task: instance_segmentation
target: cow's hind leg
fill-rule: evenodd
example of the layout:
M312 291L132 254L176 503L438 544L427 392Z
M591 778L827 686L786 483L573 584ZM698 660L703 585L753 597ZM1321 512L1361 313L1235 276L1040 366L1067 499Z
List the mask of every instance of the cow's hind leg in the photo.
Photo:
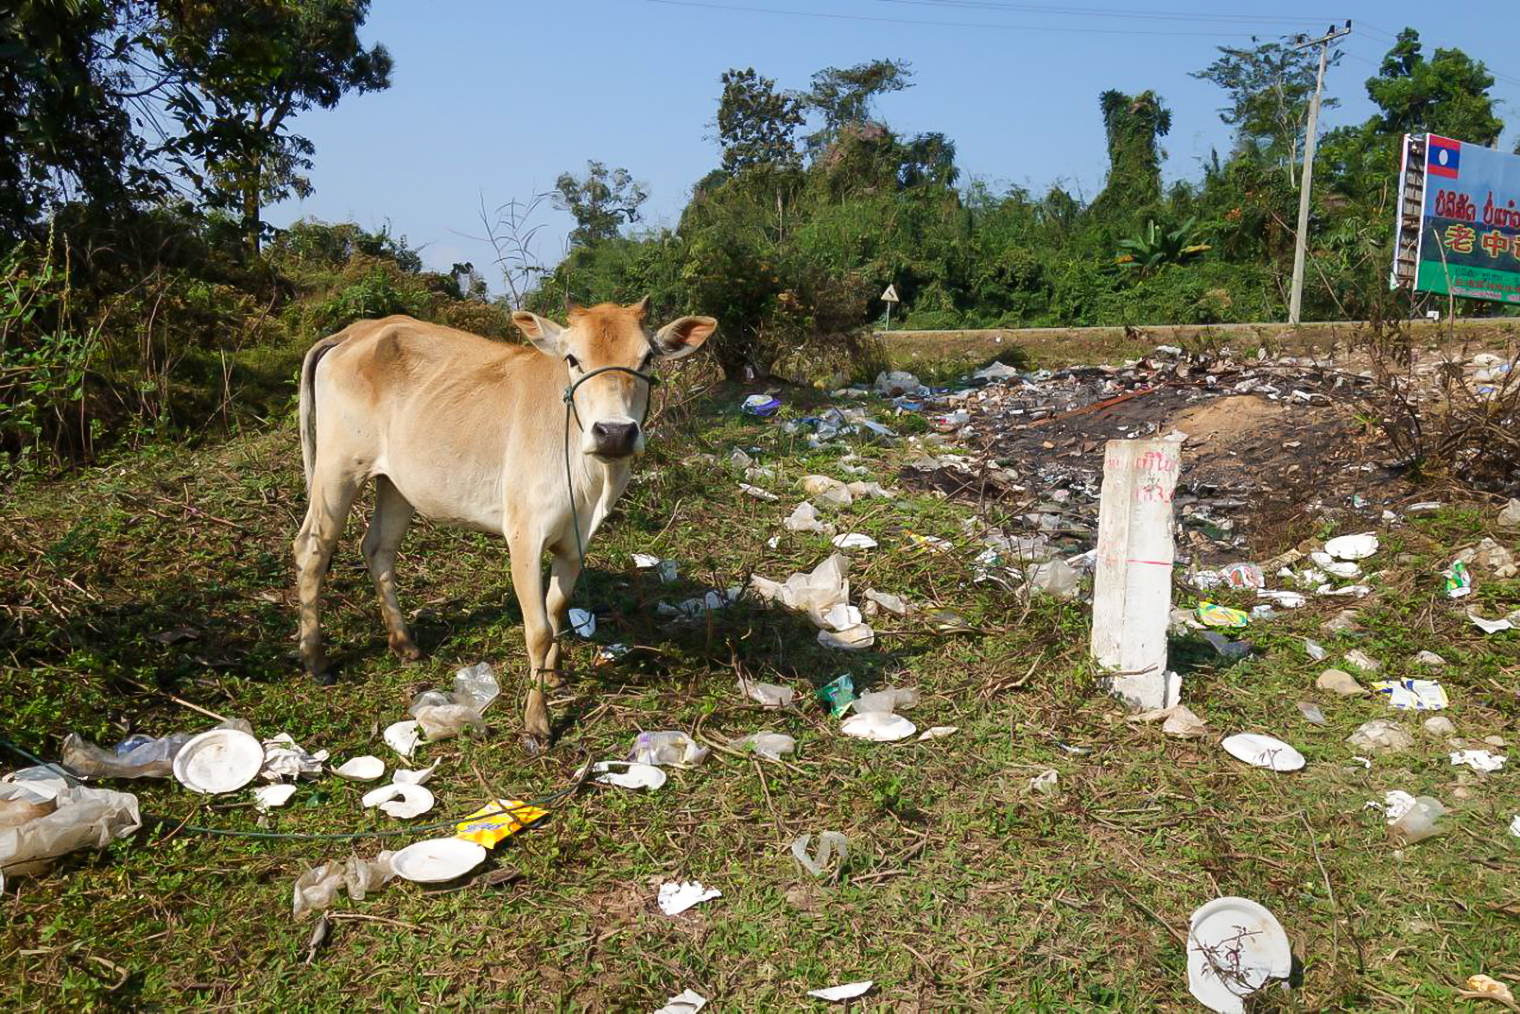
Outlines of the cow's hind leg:
M544 546L537 538L509 535L509 546L514 589L523 617L526 646L530 662L529 681L524 717L523 746L528 753L535 754L548 745L550 736L549 712L544 693L550 650L553 638L546 610L542 564Z
M356 478L319 467L313 475L310 485L308 510L293 545L297 574L297 588L300 606L300 628L299 651L302 662L309 673L327 682L327 662L323 648L320 625L320 595L331 557L360 484Z
M546 661L546 686L559 687L565 682L561 668L562 650L562 637L567 627L567 613L570 600L581 569L579 557L557 545L552 551L549 586L546 598L546 610L551 633L551 641Z
M389 646L403 661L417 661L422 653L409 636L399 605L395 574L395 567L399 548L414 512L412 505L386 476L380 475L375 478L376 503L371 521L361 544L361 549L379 594L381 609L388 633Z

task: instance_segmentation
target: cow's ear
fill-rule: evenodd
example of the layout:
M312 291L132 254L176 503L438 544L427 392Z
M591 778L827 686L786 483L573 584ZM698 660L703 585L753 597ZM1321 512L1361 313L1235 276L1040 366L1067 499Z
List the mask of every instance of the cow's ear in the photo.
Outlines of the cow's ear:
M512 314L513 322L529 341L542 352L557 359L561 354L561 338L564 328L552 321L527 311L517 311Z
M686 316L668 324L657 332L654 343L661 356L668 359L675 359L694 353L716 330L717 322L714 318L703 316Z

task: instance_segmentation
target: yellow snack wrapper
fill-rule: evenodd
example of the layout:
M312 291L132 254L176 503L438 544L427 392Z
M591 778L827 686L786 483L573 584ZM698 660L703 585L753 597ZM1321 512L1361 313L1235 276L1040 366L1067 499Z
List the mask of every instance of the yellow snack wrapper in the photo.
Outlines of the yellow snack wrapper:
M516 832L547 815L548 811L513 800L497 800L486 804L457 824L455 837L479 844L489 849Z

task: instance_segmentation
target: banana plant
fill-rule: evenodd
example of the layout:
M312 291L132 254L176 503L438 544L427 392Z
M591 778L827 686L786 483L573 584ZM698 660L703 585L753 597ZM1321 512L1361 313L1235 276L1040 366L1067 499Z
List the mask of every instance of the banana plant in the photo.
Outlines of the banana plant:
M1197 219L1193 216L1174 229L1166 231L1158 227L1154 220L1149 220L1145 229L1136 235L1119 241L1120 252L1115 261L1122 267L1148 276L1166 264L1183 264L1195 259L1210 249L1210 245L1198 242Z

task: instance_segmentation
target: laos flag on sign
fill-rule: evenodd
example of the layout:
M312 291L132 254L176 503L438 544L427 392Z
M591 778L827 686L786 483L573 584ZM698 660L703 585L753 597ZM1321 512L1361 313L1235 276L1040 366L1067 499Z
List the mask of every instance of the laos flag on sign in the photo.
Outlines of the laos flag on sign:
M1453 179L1458 178L1461 152L1461 142L1436 135L1428 134L1427 169L1428 174Z

